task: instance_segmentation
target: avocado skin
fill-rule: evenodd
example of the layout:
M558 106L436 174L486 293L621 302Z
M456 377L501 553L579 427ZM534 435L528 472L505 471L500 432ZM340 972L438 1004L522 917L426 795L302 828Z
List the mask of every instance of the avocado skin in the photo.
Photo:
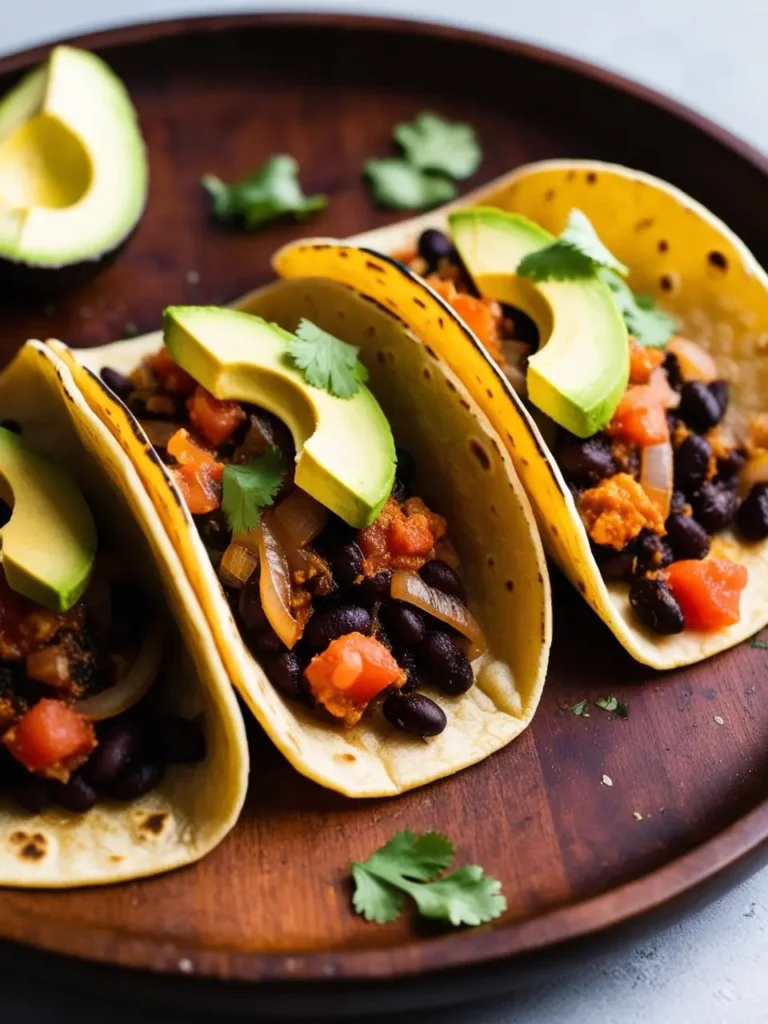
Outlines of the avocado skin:
M84 260L55 267L33 265L0 257L0 294L3 298L18 295L40 299L54 299L61 298L87 284L114 263L132 239L138 228L138 224L127 236L114 247L93 260Z

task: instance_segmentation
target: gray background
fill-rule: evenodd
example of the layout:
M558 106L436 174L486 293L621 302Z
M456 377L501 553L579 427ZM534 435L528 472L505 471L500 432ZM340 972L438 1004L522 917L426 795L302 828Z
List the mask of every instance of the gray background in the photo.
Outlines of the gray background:
M716 119L763 150L768 152L768 0L524 0L380 0L370 5L364 0L274 0L270 3L201 0L0 0L0 53L90 29L181 14L260 9L356 11L451 22L541 42L606 65L671 94ZM635 949L602 960L572 976L506 1000L397 1018L397 1024L602 1024L765 1024L768 1020L768 870L711 907ZM1 1020L26 1020L42 1024L89 1023L86 997L63 997L41 985L27 988L0 974ZM107 1017L114 1024L136 1020L138 1015L123 1007L102 1006L93 1021ZM176 1024L167 1013L157 1019Z

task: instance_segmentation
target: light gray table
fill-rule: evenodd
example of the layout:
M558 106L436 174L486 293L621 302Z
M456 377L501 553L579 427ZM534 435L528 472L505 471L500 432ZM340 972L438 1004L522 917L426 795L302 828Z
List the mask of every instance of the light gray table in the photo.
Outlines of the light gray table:
M671 94L708 115L768 152L768 0L533 0L340 0L126 0L0 0L0 52L7 52L66 35L122 23L188 14L260 9L355 11L452 22L544 43L613 68ZM628 953L604 959L579 974L500 1002L398 1018L398 1024L631 1024L766 1024L768 1020L768 874L767 870L714 905ZM85 1003L66 1012L61 1002L42 985L21 993L0 976L3 1006L0 1018L48 1024L88 1023L91 1018ZM123 1024L136 1018L129 1010L102 1007L92 1020ZM166 1014L157 1019L169 1024L176 1022Z

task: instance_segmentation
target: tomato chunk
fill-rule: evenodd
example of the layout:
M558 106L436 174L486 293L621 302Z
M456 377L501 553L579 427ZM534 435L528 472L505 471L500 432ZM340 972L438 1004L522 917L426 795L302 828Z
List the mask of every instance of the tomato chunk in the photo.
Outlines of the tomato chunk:
M676 561L665 570L663 576L681 608L687 628L708 631L716 630L738 622L740 618L740 596L748 581L748 572L745 567L725 559Z
M629 388L622 397L611 421L606 430L609 435L639 446L648 446L661 443L669 439L669 429L666 417L666 412L658 390L648 385L636 385Z
M431 551L434 545L434 538L426 514L416 513L402 517L396 518L390 523L387 536L389 549L394 555L426 555Z
M349 726L359 720L367 703L388 686L404 682L404 673L389 651L380 641L357 632L352 632L331 642L325 651L313 658L305 671L305 675L315 698L322 703L331 714L344 720Z
M658 349L645 347L630 339L630 383L634 385L648 384L651 372L663 364L665 357L665 351Z
M220 506L221 494L221 483L224 467L211 453L197 444L186 429L180 428L168 441L167 450L176 460L179 465L168 468L180 490L191 513L195 515L212 512Z
M214 446L219 446L229 439L236 429L246 418L246 413L240 404L235 401L219 400L200 385L186 403L192 425Z
M148 363L164 390L182 394L189 394L195 390L197 383L192 376L185 371L174 362L167 348L162 348L153 356L149 358Z
M97 745L92 725L61 701L46 698L41 700L17 722L15 726L4 736L2 742L11 754L30 771L43 771L69 759L88 754Z

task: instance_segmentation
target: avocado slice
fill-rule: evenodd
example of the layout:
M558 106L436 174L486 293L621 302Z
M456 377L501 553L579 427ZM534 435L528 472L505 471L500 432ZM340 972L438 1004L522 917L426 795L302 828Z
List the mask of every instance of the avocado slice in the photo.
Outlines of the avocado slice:
M308 384L301 372L288 361L288 344L295 337L277 325L246 313L215 307L169 307L164 314L164 340L174 360L215 397L254 403L279 417L291 431L297 451L295 480L297 485L353 527L360 529L374 521L392 490L396 463L394 441L389 424L372 393L363 385L352 398L343 399Z
M18 434L0 427L0 498L13 508L10 519L0 530L0 557L7 582L11 589L52 610L65 612L76 603L87 586L93 566L97 544L96 528L90 509L75 482L52 461L31 449Z
M122 83L99 57L85 51L58 45L44 64L29 73L0 102L0 257L3 275L26 289L59 291L92 275L126 240L141 217L147 198L148 172L145 151L134 108Z
M527 376L528 396L532 404L576 436L589 437L608 424L627 385L629 373L629 349L626 325L606 283L597 276L587 279L536 283L516 275L515 271L522 258L553 243L554 236L523 216L489 207L477 207L457 211L448 217L454 242L480 293L517 307L534 319L540 334L540 349L529 359Z

